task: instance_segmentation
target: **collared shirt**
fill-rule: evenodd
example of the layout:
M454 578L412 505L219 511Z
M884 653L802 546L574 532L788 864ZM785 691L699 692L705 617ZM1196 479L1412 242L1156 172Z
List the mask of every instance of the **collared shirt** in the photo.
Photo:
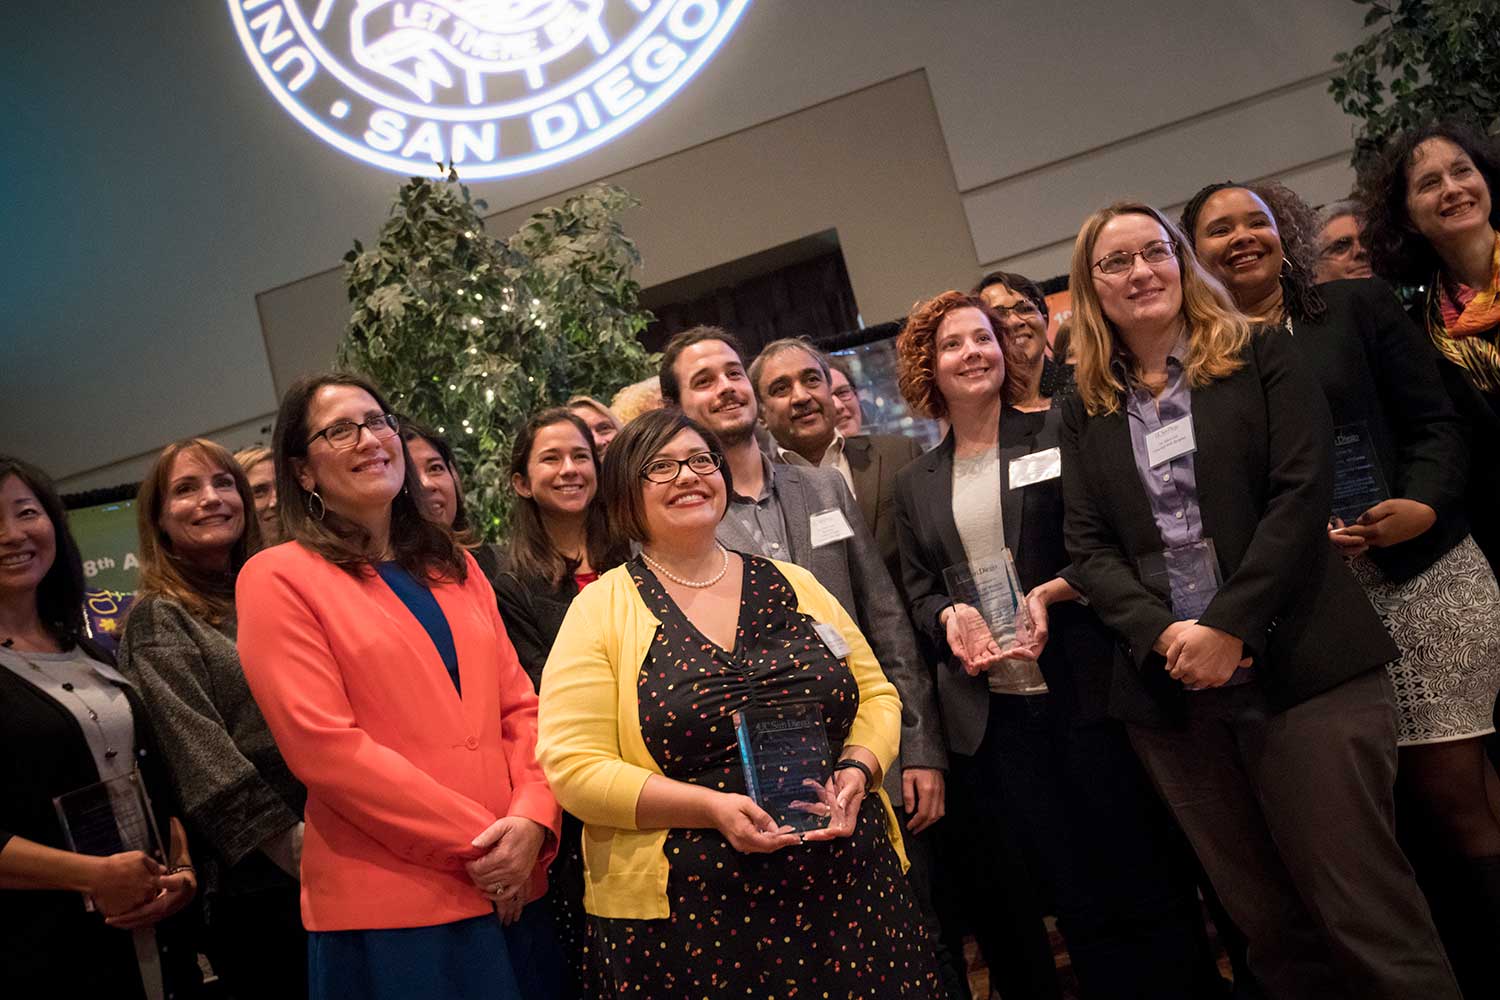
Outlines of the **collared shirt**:
M835 429L833 440L828 445L816 466L824 468L834 468L841 474L852 495L856 495L850 467L845 451L845 437ZM787 464L814 467L812 463L798 453L778 446L778 457Z
M725 517L734 519L748 536L753 538L758 550L756 554L775 559L790 560L791 556L788 547L788 537L783 510L777 492L771 464L767 457L761 452L762 474L762 490L756 498L749 498L734 492L729 496Z
M1126 360L1117 357L1112 364L1127 386L1126 411L1136 468L1144 486L1155 522L1165 548L1175 548L1202 540L1202 525L1197 493L1194 452L1189 452L1155 467L1150 467L1146 439L1149 434L1181 419L1191 419L1191 396L1183 361L1188 356L1189 344L1184 333L1168 354L1166 386L1155 397L1148 388L1131 380Z
M1196 482L1195 451L1191 451L1153 467L1149 464L1147 436L1162 427L1192 416L1191 391L1187 381L1184 362L1190 350L1186 332L1179 337L1167 357L1167 381L1160 394L1153 396L1150 389L1132 380L1127 360L1117 356L1112 362L1115 371L1127 385L1126 410L1135 465L1144 487L1164 548L1177 548L1203 540L1203 528ZM1244 683L1251 679L1252 669L1236 669L1226 686Z

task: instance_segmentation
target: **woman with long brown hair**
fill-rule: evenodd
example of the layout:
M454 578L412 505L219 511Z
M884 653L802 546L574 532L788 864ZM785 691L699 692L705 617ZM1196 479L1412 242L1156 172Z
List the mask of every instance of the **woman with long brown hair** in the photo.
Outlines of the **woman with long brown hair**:
M252 488L240 463L218 443L191 437L165 447L140 486L136 506L142 568L137 599L128 616L119 652L120 670L135 683L151 717L190 833L209 849L200 852L208 956L217 975L238 995L306 996L306 938L299 915L299 864L305 791L289 771L247 686L236 648L235 580L260 540Z
M558 808L536 762L536 696L505 634L489 584L447 528L428 520L417 503L422 489L390 408L373 383L352 374L323 374L297 380L284 396L277 418L275 455L282 520L290 541L252 557L238 579L239 647L249 684L291 769L308 787L302 911L309 934L309 992L314 997L396 998L417 995L480 1000L516 1000L525 994L501 927L542 894L558 831Z
M1081 589L1124 645L1112 671L1111 710L1125 720L1134 749L1193 844L1223 903L1247 938L1250 968L1268 992L1279 997L1458 997L1457 985L1392 825L1396 725L1390 679L1383 667L1398 651L1326 533L1332 498L1332 422L1320 388L1283 331L1252 326L1165 215L1142 203L1121 202L1090 215L1077 237L1070 271L1079 397L1064 410L1062 468L1067 544Z

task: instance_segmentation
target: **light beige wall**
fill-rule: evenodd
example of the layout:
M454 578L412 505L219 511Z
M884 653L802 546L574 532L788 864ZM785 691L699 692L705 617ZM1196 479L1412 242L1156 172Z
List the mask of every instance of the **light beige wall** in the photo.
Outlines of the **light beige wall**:
M833 228L838 233L857 304L867 323L900 317L917 298L972 281L977 274L972 238L924 71L918 71L604 178L633 192L643 203L623 220L646 262L640 281L648 287ZM339 272L330 271L257 296L267 349L278 393L297 375L330 361L347 308ZM566 196L563 192L498 214L486 221L493 235L512 233L531 213Z

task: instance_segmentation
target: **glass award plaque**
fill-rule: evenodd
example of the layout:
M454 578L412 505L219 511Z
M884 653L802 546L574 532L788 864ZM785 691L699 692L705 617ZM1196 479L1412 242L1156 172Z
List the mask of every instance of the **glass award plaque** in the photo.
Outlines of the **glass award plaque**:
M825 801L833 762L820 705L811 703L773 708L752 708L733 711L733 718L748 795L780 825L800 834L827 827L831 813Z
M1222 584L1222 577L1212 539L1203 539L1199 541L1142 557L1139 563L1142 582L1151 590L1168 601L1177 620L1195 620L1202 615Z
M129 774L92 784L53 799L65 842L72 852L94 856L107 856L128 851L139 851L165 865L166 854L139 770L133 770ZM86 905L92 910L92 901L86 899Z
M954 602L956 615L971 650L984 650L993 643L995 653L1006 652L1029 643L1034 634L1033 624L1027 608L1025 592L1020 583L1011 553L1004 548L996 560L984 563L964 563L946 568L943 573L948 595Z
M1364 421L1336 426L1334 437L1334 489L1332 514L1349 526L1373 506L1390 498L1368 425Z

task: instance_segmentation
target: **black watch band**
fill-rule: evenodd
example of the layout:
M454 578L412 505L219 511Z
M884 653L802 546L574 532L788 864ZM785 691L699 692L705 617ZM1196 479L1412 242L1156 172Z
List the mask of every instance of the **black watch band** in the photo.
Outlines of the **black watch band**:
M874 778L872 770L865 763L853 758L842 758L832 767L835 772L847 769L857 769L864 775L866 795L870 793L874 784Z

